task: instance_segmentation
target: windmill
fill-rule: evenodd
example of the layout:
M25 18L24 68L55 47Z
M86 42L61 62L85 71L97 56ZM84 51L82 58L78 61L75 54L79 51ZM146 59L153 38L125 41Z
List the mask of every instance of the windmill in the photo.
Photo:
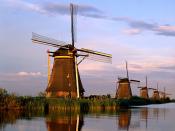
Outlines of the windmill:
M130 80L129 78L128 65L126 60L126 75L128 75L124 78L119 77L118 80L117 84L118 86L116 93L116 94L115 98L120 99L128 99L132 97L131 85L129 84L132 82L137 82L137 83L141 81L137 80Z
M152 99L155 100L160 100L160 95L158 89L158 82L157 85L157 89L153 88L147 88L154 91L153 92Z
M50 38L34 33L32 33L32 42L53 47L57 48L57 50L52 52L48 51L49 55L47 56L51 56L54 57L54 61L52 70L51 74L52 75L48 74L49 78L48 77L49 81L46 90L46 96L49 97L64 97L79 98L83 96L84 90L80 77L79 71L78 70L78 66L85 58L93 60L102 62L111 63L112 61L112 56L113 55L87 49L83 48L80 49L75 47L75 37L74 20L76 8L73 4L70 4L71 20L71 44L66 42L61 41Z
M166 100L164 99L168 98L169 94L170 95L172 94L166 93L166 90L164 86L164 91L159 91L160 97L161 99Z
M147 99L149 99L148 91L147 80L147 75L146 78L146 85L142 87L137 87L140 88L140 97Z

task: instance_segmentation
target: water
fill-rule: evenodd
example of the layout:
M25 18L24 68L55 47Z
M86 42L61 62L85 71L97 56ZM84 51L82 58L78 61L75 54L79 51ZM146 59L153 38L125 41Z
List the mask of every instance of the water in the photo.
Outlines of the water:
M5 131L119 131L117 130L128 131L175 131L175 103L168 103L170 104L152 105L139 107L130 109L126 109L120 110L116 112L100 113L79 114L73 113L52 113L45 115L39 112L25 113L11 111L5 112L0 112L0 130Z

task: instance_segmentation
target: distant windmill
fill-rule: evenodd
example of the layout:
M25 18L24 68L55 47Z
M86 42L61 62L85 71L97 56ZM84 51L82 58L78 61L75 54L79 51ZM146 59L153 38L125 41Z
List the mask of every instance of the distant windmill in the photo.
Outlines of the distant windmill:
M160 97L161 99L166 100L164 99L168 98L169 94L170 95L172 94L166 93L165 87L164 86L164 91L159 91Z
M78 69L78 64L79 64L86 58L91 59L97 61L111 63L112 61L112 56L113 55L82 48L80 49L79 49L75 47L75 33L74 24L75 10L75 6L72 4L70 4L71 20L71 36L72 40L71 44L61 41L42 36L35 33L32 33L32 41L35 43L46 45L58 48L55 52L48 51L49 55L47 56L51 56L54 57L54 62L51 74L52 75L48 74L48 81L49 79L48 85L46 89L46 96L49 97L65 97L78 98L82 96L83 96L84 90L81 81ZM77 61L77 57L81 57L82 58L79 62ZM48 61L49 63L49 58ZM48 71L49 73L49 68Z
M158 88L158 82L157 85L157 89L153 88L147 88L154 91L153 92L152 99L155 100L160 100L160 96Z
M115 98L120 99L128 99L132 97L131 85L129 84L132 82L141 82L138 80L130 80L129 78L128 65L126 60L126 73L127 77L125 78L120 78L119 76L117 84L118 82L117 86L118 84L118 87L116 93L116 94Z
M146 78L146 85L142 87L137 87L140 88L140 97L147 99L149 99L148 91L147 80L147 75Z

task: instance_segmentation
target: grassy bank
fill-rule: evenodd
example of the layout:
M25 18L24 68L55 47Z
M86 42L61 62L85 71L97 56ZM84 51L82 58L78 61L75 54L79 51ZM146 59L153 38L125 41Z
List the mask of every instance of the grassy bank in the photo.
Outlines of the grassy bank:
M119 108L122 107L129 108L127 107L134 106L151 104L158 104L170 102L169 100L165 101L161 100L157 101L144 99L139 97L133 97L130 99L129 100L123 99L115 100L117 99L101 99L103 100L95 99L92 100L88 99L65 99L55 98L35 97L12 97L14 98L9 97L8 100L6 99L4 103L1 103L1 107L0 108L6 110L12 109L23 110L29 110L46 112L46 113L50 111L72 111L88 113L88 112L101 111L114 111Z
M156 101L148 99L145 99L135 96L128 100L124 99L114 99L110 98L96 99L70 99L52 98L40 97L20 96L16 96L13 94L8 94L6 90L1 89L0 92L0 109L3 110L13 110L11 109L20 110L26 110L38 112L37 111L43 112L47 114L51 111L56 111L63 112L61 111L67 112L71 111L87 113L90 112L104 112L108 111L110 112L115 111L121 107L123 107L127 108L131 106L143 105L152 104L159 104L164 103L171 102L169 99Z

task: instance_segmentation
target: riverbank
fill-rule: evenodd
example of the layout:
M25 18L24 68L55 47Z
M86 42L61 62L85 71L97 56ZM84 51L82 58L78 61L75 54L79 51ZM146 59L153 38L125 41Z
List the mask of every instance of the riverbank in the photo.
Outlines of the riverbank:
M47 98L43 96L41 97L21 96L17 96L14 94L8 94L6 90L2 89L0 91L0 110L23 110L40 111L46 113L46 114L52 111L66 112L69 111L88 113L89 112L102 112L107 111L111 112L115 111L120 108L128 108L132 106L136 106L152 104L159 104L171 102L173 101L169 99L154 100L141 98L137 96L134 96L129 99L116 99L108 97L97 98L93 98L89 97L79 99L61 98Z
M152 104L159 104L171 102L169 99L165 100L158 100L156 101L148 99L145 99L135 96L130 99L114 99L110 98L100 99L84 99L86 98L78 99L70 99L56 98L36 97L23 97L7 96L6 98L2 99L1 98L0 105L1 105L0 108L2 110L24 110L41 111L47 113L48 113L51 111L57 111L62 112L69 111L82 112L87 113L85 112L104 111L114 111L122 107L123 108L128 108L132 106L136 106Z

